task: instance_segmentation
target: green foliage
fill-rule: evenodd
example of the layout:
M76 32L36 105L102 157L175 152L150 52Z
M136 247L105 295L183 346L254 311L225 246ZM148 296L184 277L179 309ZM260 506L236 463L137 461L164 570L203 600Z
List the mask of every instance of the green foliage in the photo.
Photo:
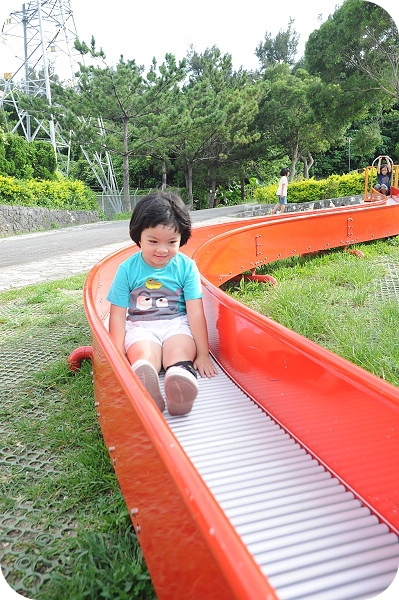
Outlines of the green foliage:
M54 179L57 165L55 154L52 146L47 142L39 140L30 142L31 160L33 168L32 177L36 179L45 179L50 180Z
M279 63L294 64L294 59L297 52L297 48L299 40L299 35L293 27L294 20L290 18L289 21L287 31L280 30L274 39L269 32L265 32L264 40L256 48L255 53L261 64L261 68L264 69Z
M123 207L126 212L130 206L129 193L129 159L150 155L160 162L167 156L166 141L173 126L177 127L176 101L175 97L179 94L178 85L185 75L185 61L177 65L174 57L169 54L165 56L165 62L158 67L155 59L148 72L144 75L144 67L136 64L134 60L125 61L122 55L116 66L107 65L105 53L96 51L94 38L90 48L84 43L76 42L75 47L83 54L89 54L96 59L95 64L86 67L81 63L77 89L65 89L59 85L53 87L54 104L56 104L57 118L64 128L71 131L74 142L87 148L90 154L108 152L122 160L123 196Z
M189 59L189 78L178 98L179 125L175 132L173 140L173 150L183 168L187 187L189 208L193 208L193 170L199 163L206 164L209 169L210 187L216 188L216 173L220 173L226 162L243 148L259 137L257 132L251 132L249 128L258 110L258 102L264 91L264 83L259 81L256 86L247 75L233 75L231 55L221 55L220 50L214 47L200 55L193 51Z
M224 188L223 186L219 186L218 191L216 198L216 204L231 205L239 205L242 201L240 184L237 182L232 182L228 188Z
M340 249L301 257L297 256L265 265L259 268L257 272L270 275L278 281L278 285L274 287L255 282L233 284L227 283L223 287L239 301L352 362L394 385L399 386L399 347L396 336L392 335L399 318L399 305L394 293L381 293L381 285L388 272L387 261L395 268L399 263L399 250L398 237L356 245L357 249L362 251L366 258L361 259Z
M14 177L18 179L25 180L32 178L39 179L53 179L55 176L56 164L56 160L53 148L49 142L39 141L28 142L21 136L17 134L5 133L0 134L0 175Z
M91 361L84 361L78 373L68 371L67 358L76 347L88 344L90 331L83 307L82 288L87 275L79 275L68 279L1 293L0 352L9 359L2 372L0 414L2 426L2 491L0 503L3 524L7 513L10 522L17 519L20 529L10 526L1 530L1 565L8 584L23 596L37 600L129 599L152 600L156 595L100 430L94 405Z
M47 181L49 180L38 181L33 179L27 180L21 180L10 177L4 177L0 175L0 204L6 204L30 207L37 206L49 209L74 210L98 210L98 206L95 194L82 181L71 181L66 179L57 181Z
M290 203L313 202L331 198L338 198L348 196L353 196L363 194L365 177L363 173L351 173L342 176L332 175L326 179L317 181L312 178L307 180L290 183L288 187L288 196L287 198ZM276 199L277 183L276 184L255 188L253 192L253 197L256 202L275 203Z
M309 36L305 50L305 65L310 72L320 75L324 81L338 83L344 88L352 105L367 102L370 106L379 102L391 103L399 100L397 84L397 64L399 56L398 31L394 21L387 12L374 3L361 0L345 0L341 7L337 9L331 17Z

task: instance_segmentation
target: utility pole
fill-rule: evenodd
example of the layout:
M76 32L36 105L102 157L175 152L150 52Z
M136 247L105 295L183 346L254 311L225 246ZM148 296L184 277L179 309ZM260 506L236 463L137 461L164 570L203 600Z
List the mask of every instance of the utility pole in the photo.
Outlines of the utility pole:
M348 137L347 139L348 145L348 173L350 173L351 169L351 146L352 138Z

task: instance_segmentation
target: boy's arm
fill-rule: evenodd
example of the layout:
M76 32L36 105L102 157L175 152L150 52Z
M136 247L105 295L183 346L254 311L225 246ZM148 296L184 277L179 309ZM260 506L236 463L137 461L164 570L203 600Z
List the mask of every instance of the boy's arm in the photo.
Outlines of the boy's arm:
M109 332L116 346L121 352L124 356L125 354L124 342L125 336L126 314L126 308L118 306L111 304L110 310L109 327Z
M189 325L196 345L197 354L194 363L195 368L197 369L202 377L213 377L217 372L209 356L209 347L207 326L203 306L202 299L186 300L186 307Z

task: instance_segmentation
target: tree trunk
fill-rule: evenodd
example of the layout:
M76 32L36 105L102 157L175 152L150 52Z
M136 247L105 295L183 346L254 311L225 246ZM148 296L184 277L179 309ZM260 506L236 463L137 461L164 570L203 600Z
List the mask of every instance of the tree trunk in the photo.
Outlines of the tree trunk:
M185 177L187 193L188 193L188 207L191 212L193 209L193 194L192 185L193 181L192 172L193 170L192 163L185 159L184 162Z
M167 173L166 160L164 159L162 159L162 184L161 188L163 192L164 191L166 190L167 182Z
M242 178L241 176L240 181L241 199L243 203L245 200L245 181L243 177Z
M123 157L123 212L131 212L130 192L129 179L129 160L128 137L128 120L125 120L123 126L123 144L124 148Z
M299 159L299 157L298 144L295 149L291 158L291 163L289 181L293 181L295 175L296 169L296 165Z
M208 196L208 208L212 208L215 206L216 186L217 169L216 165L212 165L210 170L211 180L211 184Z
M304 166L304 177L305 179L309 179L309 173L310 169L314 163L314 159L310 153L307 154L309 155L305 156L305 157L301 155L300 157L303 162Z

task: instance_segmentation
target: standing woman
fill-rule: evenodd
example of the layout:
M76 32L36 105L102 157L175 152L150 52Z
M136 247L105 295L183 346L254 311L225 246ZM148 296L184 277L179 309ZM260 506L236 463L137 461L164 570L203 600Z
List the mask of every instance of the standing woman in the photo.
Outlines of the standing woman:
M277 191L278 202L272 211L272 214L275 214L278 208L280 208L280 214L284 213L286 207L287 201L288 176L290 172L288 168L283 168L280 173L281 178L279 184Z

